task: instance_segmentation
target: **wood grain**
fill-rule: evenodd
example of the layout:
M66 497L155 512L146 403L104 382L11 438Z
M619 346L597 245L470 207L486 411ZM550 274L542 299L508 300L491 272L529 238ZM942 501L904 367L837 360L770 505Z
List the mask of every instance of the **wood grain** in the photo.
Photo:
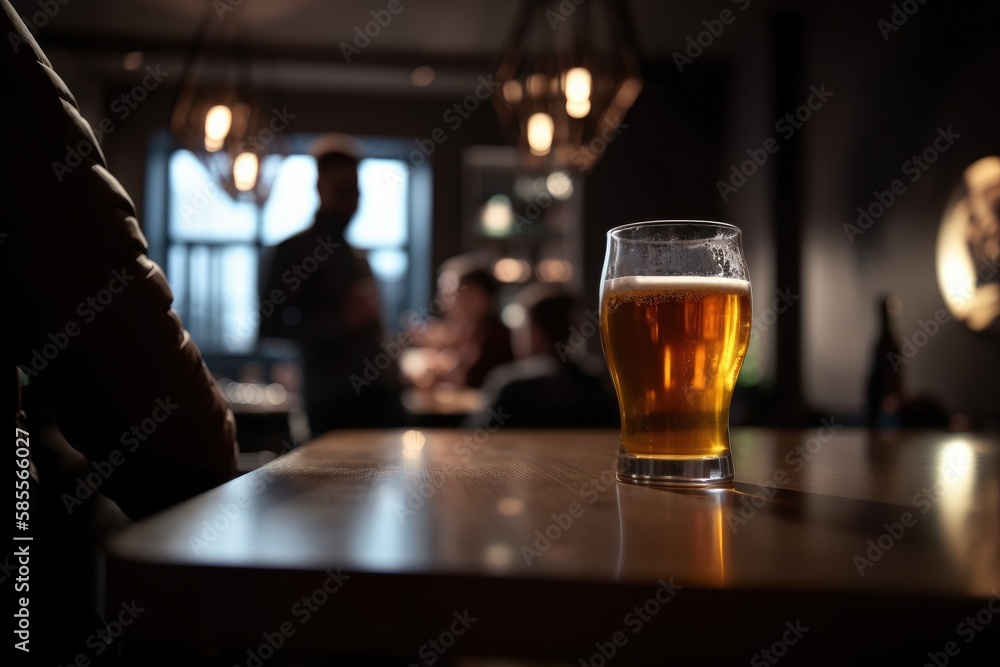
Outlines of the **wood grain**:
M854 627L854 640L865 654L952 639L964 610L981 608L1000 585L1000 443L994 436L915 433L887 437L821 426L805 431L736 430L732 438L737 481L731 490L680 492L618 484L612 480L618 433L607 431L500 431L343 432L322 437L233 482L127 529L109 542L109 604L120 598L142 596L152 610L136 637L178 636L198 644L250 644L288 619L292 603L339 569L352 577L323 609L323 620L301 625L291 643L305 650L378 652L409 656L458 609L475 609L484 616L463 640L463 652L571 660L587 657L622 624L625 612L671 579L683 587L662 630L634 636L629 664L645 664L665 648L693 659L703 655L704 623L726 623L734 658L751 659L749 648L803 613L826 628L801 643L819 660L844 645L836 639L845 622ZM903 620L903 633L890 633L875 620L889 614ZM205 619L191 623L192 608Z

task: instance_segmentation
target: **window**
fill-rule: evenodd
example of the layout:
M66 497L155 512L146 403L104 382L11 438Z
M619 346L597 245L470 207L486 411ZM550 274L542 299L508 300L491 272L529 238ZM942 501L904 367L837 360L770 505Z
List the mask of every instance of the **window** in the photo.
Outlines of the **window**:
M318 204L315 161L308 155L267 156L260 169L265 178L273 176L270 194L263 206L233 199L215 183L202 163L188 150L176 150L170 155L168 170L168 213L166 271L175 295L174 307L201 348L207 352L234 354L252 352L256 344L258 320L258 288L260 257L277 243L309 226ZM401 313L413 303L415 295L411 285L415 267L423 265L422 257L414 260L413 189L408 166L399 159L367 158L359 166L361 197L358 212L345 233L349 244L366 252L381 294L384 322L390 331L397 326ZM417 235L426 236L430 231L422 228Z

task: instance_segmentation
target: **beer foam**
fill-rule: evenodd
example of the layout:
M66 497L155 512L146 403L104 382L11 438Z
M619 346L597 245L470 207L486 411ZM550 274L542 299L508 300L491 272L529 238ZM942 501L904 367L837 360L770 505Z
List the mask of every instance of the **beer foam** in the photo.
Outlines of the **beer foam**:
M673 292L699 292L750 293L750 284L748 280L735 278L719 277L684 276L629 276L607 280L604 284L605 295L632 292L666 291Z

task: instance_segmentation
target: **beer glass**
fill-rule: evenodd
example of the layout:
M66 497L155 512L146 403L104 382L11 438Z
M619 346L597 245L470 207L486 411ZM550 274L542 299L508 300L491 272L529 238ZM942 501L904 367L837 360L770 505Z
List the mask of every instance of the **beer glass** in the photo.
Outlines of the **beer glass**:
M738 227L723 223L700 221L651 221L620 226L609 231L601 291L600 326L603 348L617 393L621 419L618 479L624 482L663 486L698 487L731 484L734 474L729 438L729 409L733 390L748 346L751 326L751 290Z

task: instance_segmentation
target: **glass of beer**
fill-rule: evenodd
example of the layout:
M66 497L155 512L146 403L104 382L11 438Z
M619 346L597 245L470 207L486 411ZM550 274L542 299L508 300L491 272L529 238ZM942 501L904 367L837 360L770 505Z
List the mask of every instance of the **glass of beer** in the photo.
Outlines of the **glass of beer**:
M731 484L734 474L729 437L729 410L733 390L748 346L751 327L751 290L739 228L725 223L698 221L651 221L620 226L609 231L601 291L600 326L603 348L617 393L621 420L618 479L628 483L663 486L700 487Z

